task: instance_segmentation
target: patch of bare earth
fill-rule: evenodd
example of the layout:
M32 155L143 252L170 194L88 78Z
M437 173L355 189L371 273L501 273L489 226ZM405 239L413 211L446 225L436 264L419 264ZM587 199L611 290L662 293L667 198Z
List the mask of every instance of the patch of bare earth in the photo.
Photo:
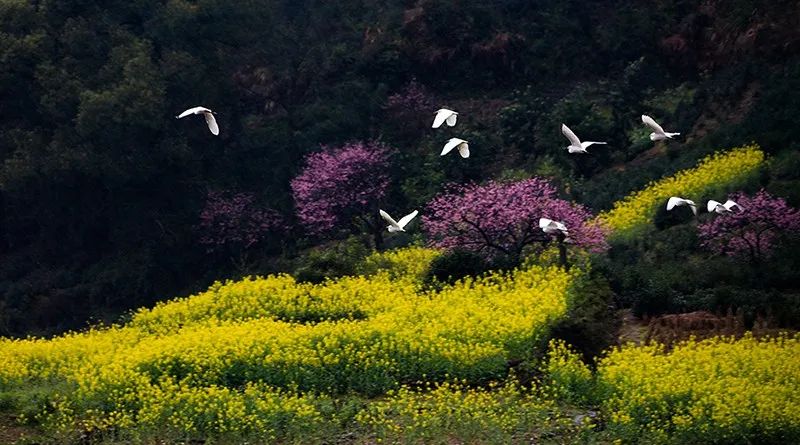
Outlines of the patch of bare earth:
M31 427L19 424L14 417L0 414L0 444L5 444L12 445L24 439L31 439L40 436L39 431Z
M618 336L618 342L623 345L629 343L633 343L637 345L643 344L647 335L648 323L640 318L635 316L629 308L621 311L622 324L621 324Z
M694 337L699 340L719 336L742 337L747 331L756 337L776 336L788 330L777 327L774 321L768 318L758 317L752 326L746 326L743 315L739 313L728 312L724 315L718 315L705 311L699 311L677 314L667 314L648 319L637 318L630 310L623 310L622 315L622 325L619 332L618 339L620 344L632 343L640 345L652 342L662 343L670 348L676 344Z

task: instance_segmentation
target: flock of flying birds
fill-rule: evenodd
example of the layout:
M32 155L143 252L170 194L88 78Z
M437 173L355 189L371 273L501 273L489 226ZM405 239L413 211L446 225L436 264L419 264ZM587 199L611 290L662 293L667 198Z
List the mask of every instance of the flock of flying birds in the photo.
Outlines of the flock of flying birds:
M581 141L570 128L562 123L561 130L563 135L569 140L570 145L565 148L571 154L581 153L587 154L587 148L593 145L606 145L606 142L588 141ZM214 135L219 135L219 127L214 116L214 112L206 107L198 106L186 110L175 117L180 119L190 115L203 115L210 132ZM405 232L405 228L419 213L415 210L396 221L385 211L379 208L379 214L388 224L387 229L390 233ZM546 234L563 237L564 241L569 241L569 230L562 222L540 217L539 227ZM681 134L674 132L667 132L651 117L647 115L641 115L642 122L653 130L649 137L653 141L658 141L670 139ZM458 112L443 108L436 111L432 128L438 128L445 124L451 128L457 124ZM451 138L446 142L440 156L444 156L456 148L462 158L468 158L470 154L468 141L458 138ZM743 210L741 206L732 200L722 203L710 199L707 204L707 210L718 214L731 213L734 209ZM694 201L678 197L670 197L665 208L670 211L679 206L688 206L696 216L697 207Z

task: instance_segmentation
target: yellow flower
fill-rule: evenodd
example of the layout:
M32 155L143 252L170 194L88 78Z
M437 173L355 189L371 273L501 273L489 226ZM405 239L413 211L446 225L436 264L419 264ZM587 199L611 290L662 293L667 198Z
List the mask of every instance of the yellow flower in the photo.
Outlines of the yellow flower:
M668 353L658 346L627 346L612 352L598 364L597 379L609 395L603 404L615 424L634 423L648 430L666 431L693 442L713 442L720 437L737 436L738 440L756 442L768 429L797 437L800 432L800 414L797 409L800 405L800 335L759 340L748 335L741 339L717 338L697 342L688 340Z
M743 183L764 164L765 156L757 145L751 145L723 152L717 152L703 159L695 168L681 171L673 175L648 184L644 189L633 193L622 200L615 203L612 210L601 213L596 222L610 228L613 237L628 237L636 235L650 223L658 207L665 204L670 196L678 196L699 201L705 194L719 188L731 188Z
M205 292L138 311L127 325L66 335L52 339L0 340L0 388L11 385L36 385L42 381L64 382L63 402L42 415L68 429L83 421L97 429L131 427L156 428L169 426L187 433L217 434L267 429L281 417L290 416L298 426L316 425L322 417L315 404L316 396L293 396L293 392L383 394L404 382L461 380L464 384L482 383L505 375L508 359L529 357L552 325L565 316L569 301L569 290L580 271L568 273L559 268L530 265L516 271L465 280L436 292L423 291L420 281L437 251L415 248L374 255L366 262L373 265L369 276L346 277L317 284L298 283L288 275L248 278L236 282L216 283ZM453 392L471 404L481 405L483 395L464 396L460 389Z

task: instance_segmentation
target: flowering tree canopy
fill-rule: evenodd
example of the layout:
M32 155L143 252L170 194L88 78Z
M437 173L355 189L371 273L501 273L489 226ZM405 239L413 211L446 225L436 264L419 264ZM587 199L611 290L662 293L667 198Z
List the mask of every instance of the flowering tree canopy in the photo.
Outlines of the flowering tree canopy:
M539 227L539 218L547 218L564 223L569 231L569 239L576 245L595 251L601 251L607 248L604 231L600 226L593 224L591 213L582 206L557 198L555 186L540 177L514 182L490 182L484 185L456 186L436 197L429 203L422 219L425 230L436 247L445 248L461 248L477 252L489 257L504 255L519 257L527 246L536 243L547 243L554 237L545 233Z
M227 247L246 249L262 240L268 233L284 229L284 220L275 210L259 207L255 202L255 196L251 193L224 191L212 191L208 193L205 206L200 215L200 221L199 228L201 232L200 242L208 246L211 251Z
M373 225L371 221L378 216L377 202L386 194L389 184L389 164L390 150L377 141L349 143L339 148L332 148L323 147L322 151L310 154L306 156L304 169L291 181L291 185L298 217L308 232L315 235L328 232L341 225L350 225L356 217L369 225ZM374 218L368 217L374 213Z
M434 104L434 100L427 90L415 80L412 80L408 83L398 92L389 96L387 99L386 108L392 112L397 113L418 113L426 111L433 112Z
M748 258L752 263L756 264L769 257L780 237L800 232L800 210L790 207L782 198L774 197L762 189L752 197L740 192L733 194L729 197L739 204L743 210L718 215L698 227L704 246L719 254Z

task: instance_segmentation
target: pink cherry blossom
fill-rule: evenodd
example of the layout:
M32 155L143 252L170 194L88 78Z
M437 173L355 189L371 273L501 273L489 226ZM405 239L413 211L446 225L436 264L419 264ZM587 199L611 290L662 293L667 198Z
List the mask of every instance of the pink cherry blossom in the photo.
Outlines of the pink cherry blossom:
M535 178L515 182L491 182L481 185L452 186L429 203L422 219L423 225L432 245L442 248L461 248L474 251L489 257L504 255L519 257L526 247L538 243L546 243L552 241L554 236L543 233L538 224L541 217L563 222L569 231L569 238L573 244L592 251L607 250L604 229L592 223L592 214L581 205L557 198L555 187L545 179Z
M379 200L385 196L389 186L389 160L391 153L389 148L376 141L352 142L338 148L324 147L322 151L309 154L305 160L305 166L298 176L291 181L297 216L309 233L316 235L328 232L341 225L348 225L356 218L373 213L377 216L377 205Z
M741 206L741 210L736 209L732 212L714 216L711 220L702 224L698 228L703 245L715 253L735 257L744 257L756 264L771 256L779 240L784 236L797 235L800 230L800 211L787 205L784 199L772 196L763 189L751 197L741 192L732 194L729 198Z
M415 80L413 79L398 92L389 96L387 100L386 109L395 114L412 113L419 113L433 110L434 106L434 100L427 90Z
M227 247L247 249L261 241L271 232L277 232L285 229L283 218L274 210L257 206L253 193L225 191L209 191L205 205L200 215L199 228L201 232L200 243L207 245L210 251L218 250Z

